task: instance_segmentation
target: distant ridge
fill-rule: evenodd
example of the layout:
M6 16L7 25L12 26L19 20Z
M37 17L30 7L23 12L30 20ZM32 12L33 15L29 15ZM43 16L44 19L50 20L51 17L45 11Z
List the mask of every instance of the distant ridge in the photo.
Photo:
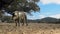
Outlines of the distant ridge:
M57 22L58 20L58 19L50 17L47 17L40 20L42 22Z
M49 23L55 23L60 21L60 19L58 19L50 17L45 17L45 18L33 20L28 20L28 22L39 23L44 23L42 22L46 23L44 22Z

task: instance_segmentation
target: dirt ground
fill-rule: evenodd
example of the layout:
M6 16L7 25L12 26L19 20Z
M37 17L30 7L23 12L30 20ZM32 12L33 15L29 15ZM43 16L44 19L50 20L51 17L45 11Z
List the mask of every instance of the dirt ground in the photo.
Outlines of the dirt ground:
M16 23L0 23L0 34L60 34L60 24L53 24L41 23L29 23L28 26L23 25L25 26L16 27L15 24Z

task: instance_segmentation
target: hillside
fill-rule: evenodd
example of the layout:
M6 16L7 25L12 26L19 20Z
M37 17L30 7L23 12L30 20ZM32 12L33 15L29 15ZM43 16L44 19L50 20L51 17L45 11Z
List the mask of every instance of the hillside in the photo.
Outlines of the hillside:
M60 19L58 19L50 17L45 17L45 18L33 20L28 20L28 22L37 23L53 23L60 22Z
M56 22L60 19L53 18L51 17L47 17L40 20L42 22Z

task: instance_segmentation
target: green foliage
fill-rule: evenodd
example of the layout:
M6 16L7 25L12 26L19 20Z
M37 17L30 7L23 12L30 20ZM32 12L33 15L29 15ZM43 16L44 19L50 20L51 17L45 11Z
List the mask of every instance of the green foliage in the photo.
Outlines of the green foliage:
M31 13L32 11L37 12L41 9L40 8L37 4L38 1L39 3L39 0L0 0L0 6L1 4L0 9L0 16L1 18L4 13L3 11L3 14L1 10L3 9L7 11L4 12L7 12L11 14L15 11L17 10L18 11L22 11L26 12L31 15Z
M37 2L40 0L13 0L14 1L9 4L7 0L7 4L4 5L6 5L5 8L6 9L10 11L14 11L17 10L21 11L22 9L22 11L30 13L31 11L31 10L35 12L41 9L39 7L36 3ZM12 0L10 0L8 0L10 1Z
M11 17L12 16L5 16L1 18L1 21L5 22L6 21L8 23L12 23L13 21Z

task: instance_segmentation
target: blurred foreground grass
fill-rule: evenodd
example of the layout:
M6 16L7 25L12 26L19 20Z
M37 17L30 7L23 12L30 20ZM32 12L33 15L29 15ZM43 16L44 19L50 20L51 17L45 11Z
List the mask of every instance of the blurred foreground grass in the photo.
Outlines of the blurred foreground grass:
M0 34L60 34L60 24L53 24L41 23L29 23L28 26L23 26L17 27L16 28L15 23L0 23Z

